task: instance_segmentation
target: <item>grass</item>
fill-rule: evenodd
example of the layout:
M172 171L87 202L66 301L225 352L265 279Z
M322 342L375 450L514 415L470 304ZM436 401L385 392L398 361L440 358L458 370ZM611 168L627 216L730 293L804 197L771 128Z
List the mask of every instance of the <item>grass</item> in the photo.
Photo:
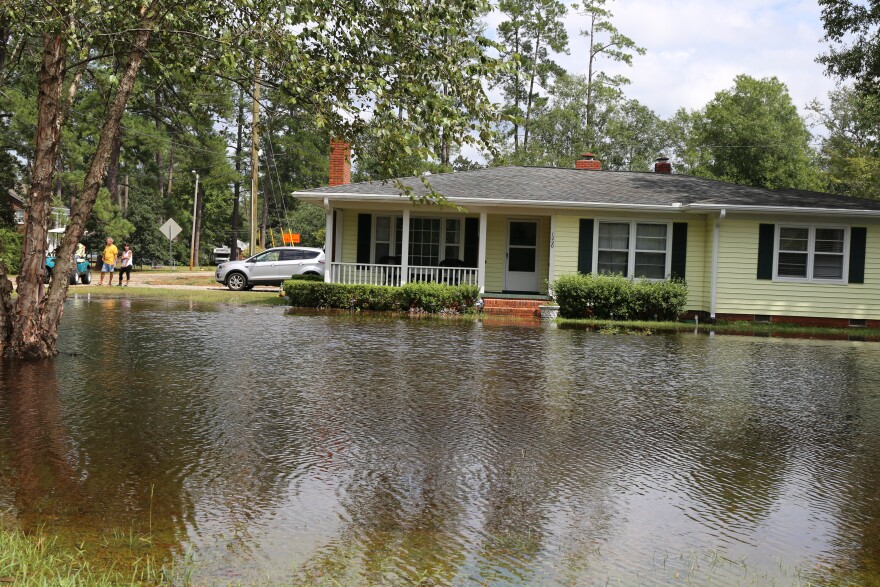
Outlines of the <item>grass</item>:
M735 322L720 322L713 324L686 322L634 321L619 321L591 319L574 319L558 318L557 323L563 326L581 327L594 329L606 334L630 333L634 331L641 333L659 331L691 332L695 331L707 333L712 332L723 334L741 334L760 336L788 336L806 338L832 337L861 338L880 341L880 329L866 328L838 328L814 327L791 324L772 324L741 321Z
M154 285L180 285L203 286L217 286L219 285L213 276L182 276L166 275L158 276L154 277L147 277L143 280L145 284Z
M285 298L279 296L277 290L265 291L254 291L234 292L220 289L204 290L180 289L172 289L132 286L121 288L114 286L94 287L78 289L73 286L68 293L68 299L78 296L87 295L99 298L127 298L157 300L175 300L238 305L251 305L282 306L286 303Z
M183 584L189 583L193 568L176 568L172 565L159 565L149 556L136 557L130 562L114 562L103 568L94 564L88 552L100 549L100 545L81 544L72 548L61 547L56 537L50 537L39 531L30 535L18 530L0 528L0 583L18 586L95 586Z

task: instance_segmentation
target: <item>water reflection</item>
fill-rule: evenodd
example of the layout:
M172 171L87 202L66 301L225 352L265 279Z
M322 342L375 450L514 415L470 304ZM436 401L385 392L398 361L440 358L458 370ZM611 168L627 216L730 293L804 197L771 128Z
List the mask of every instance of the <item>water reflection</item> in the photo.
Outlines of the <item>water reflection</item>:
M609 336L583 331L494 324L285 315L273 308L198 308L170 303L74 300L66 313L60 346L69 353L52 362L0 366L0 505L25 529L41 526L74 540L132 530L140 540L107 544L108 557L152 554L169 561L193 551L203 580L335 582L357 584L432 582L439 584L601 584L611 581L762 583L802 573L817 579L872 581L878 577L880 501L880 361L875 344L691 336Z

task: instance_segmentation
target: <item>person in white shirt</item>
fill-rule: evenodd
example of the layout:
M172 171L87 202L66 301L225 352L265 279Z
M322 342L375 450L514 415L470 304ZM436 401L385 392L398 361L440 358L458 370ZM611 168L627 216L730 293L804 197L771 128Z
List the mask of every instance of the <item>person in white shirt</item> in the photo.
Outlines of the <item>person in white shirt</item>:
M123 250L120 255L121 265L118 273L119 275L119 281L118 286L123 286L122 280L125 273L126 278L125 287L127 287L129 283L133 264L133 253L129 243L125 243L123 246Z

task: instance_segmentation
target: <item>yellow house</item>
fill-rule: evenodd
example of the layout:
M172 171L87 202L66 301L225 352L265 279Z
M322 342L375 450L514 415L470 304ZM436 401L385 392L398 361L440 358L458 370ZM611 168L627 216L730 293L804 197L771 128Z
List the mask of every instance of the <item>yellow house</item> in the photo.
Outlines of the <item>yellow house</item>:
M593 156L586 153L573 169L529 167L502 167L400 179L417 198L402 197L394 184L381 182L334 185L293 194L298 197L327 209L326 281L399 285L415 280L478 284L488 307L491 299L529 299L546 303L552 281L565 273L619 273L633 278L666 279L676 275L688 282L688 311L711 318L803 322L841 326L880 325L880 202L821 193L792 190L774 191L671 173L666 159L658 160L653 173L602 171ZM421 205L413 201L429 193L422 180L448 199L450 206Z

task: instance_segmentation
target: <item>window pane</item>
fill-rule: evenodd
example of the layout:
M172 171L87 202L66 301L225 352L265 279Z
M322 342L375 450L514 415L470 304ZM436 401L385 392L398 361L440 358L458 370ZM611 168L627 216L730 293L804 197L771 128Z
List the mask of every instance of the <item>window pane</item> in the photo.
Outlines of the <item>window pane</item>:
M536 246L537 242L537 224L534 222L510 222L510 240L509 244L515 246Z
M598 262L597 273L610 273L627 275L628 269L628 252L602 251L598 251Z
M814 257L813 277L816 279L843 279L843 255L836 255L816 254Z
M808 255L805 253L781 253L779 255L779 259L777 271L778 276L783 277L794 277L807 278L807 259Z
M665 264L666 258L666 253L645 253L637 252L635 256L635 269L634 276L655 279L664 279L666 276Z
M311 259L316 258L321 254L317 251L303 251L301 256L305 259Z
M445 238L446 244L460 244L460 225L461 221L458 219L447 219L446 221Z
M536 248L512 248L509 250L508 267L508 271L529 272L534 272L536 265Z
M628 250L629 244L629 231L630 225L627 223L599 223L599 234L598 249Z
M376 241L387 242L390 240L390 217L380 216L376 218Z
M376 243L375 254L376 263L383 264L388 263L389 251L389 243Z
M638 224L636 232L636 250L666 251L667 225L663 224Z
M281 251L280 256L280 261L288 261L299 260L303 258L302 252L298 250L292 249L286 249Z
M444 253L444 259L459 259L459 246L455 245L446 245Z
M815 253L844 253L844 239L845 231L841 229L816 228Z
M808 250L809 232L809 228L795 227L780 227L780 242L779 249L782 251L802 251L806 252Z

